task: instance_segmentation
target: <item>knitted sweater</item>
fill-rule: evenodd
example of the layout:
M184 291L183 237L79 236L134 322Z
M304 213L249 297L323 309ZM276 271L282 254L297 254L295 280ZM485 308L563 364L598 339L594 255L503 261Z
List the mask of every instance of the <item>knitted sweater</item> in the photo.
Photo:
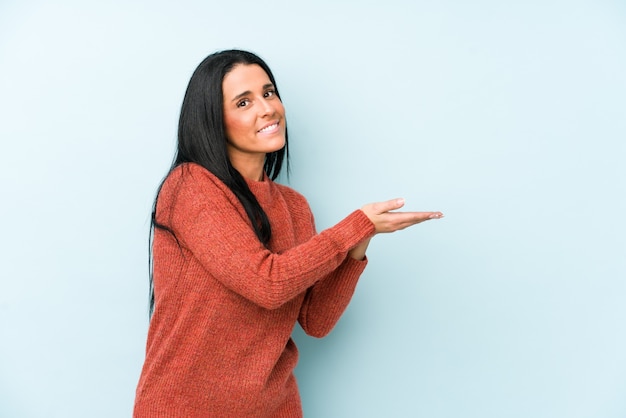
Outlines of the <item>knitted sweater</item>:
M316 235L312 213L304 197L287 187L270 181L266 176L262 182L248 181L248 185L268 216L272 229L272 237L267 248L260 243L242 206L233 193L217 178L198 164L186 164L173 170L164 183L158 197L156 220L172 229L176 236L157 228L153 240L155 308L149 327L145 360L136 393L134 417L204 417L302 417L302 408L293 372L299 353L290 335L297 320L307 334L321 338L330 332L347 306L366 263L346 256L350 249L374 233L374 226L362 211L357 210L334 226Z

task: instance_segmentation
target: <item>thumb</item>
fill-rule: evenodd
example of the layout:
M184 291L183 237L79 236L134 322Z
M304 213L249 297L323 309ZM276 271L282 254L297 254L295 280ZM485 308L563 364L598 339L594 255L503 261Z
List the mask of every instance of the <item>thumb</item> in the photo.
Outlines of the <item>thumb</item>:
M405 202L403 198L396 198L398 199L387 200L389 201L375 203L373 206L374 211L378 214L387 212L398 209L404 206Z

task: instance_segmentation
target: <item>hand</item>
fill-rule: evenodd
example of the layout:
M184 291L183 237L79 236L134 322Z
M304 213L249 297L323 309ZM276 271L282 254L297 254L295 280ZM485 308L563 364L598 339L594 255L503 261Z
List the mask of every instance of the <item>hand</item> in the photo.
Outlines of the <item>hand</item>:
M404 199L399 198L387 201L368 204L360 208L372 222L375 226L376 233L388 233L397 231L431 219L438 219L443 217L442 212L390 212L404 206Z

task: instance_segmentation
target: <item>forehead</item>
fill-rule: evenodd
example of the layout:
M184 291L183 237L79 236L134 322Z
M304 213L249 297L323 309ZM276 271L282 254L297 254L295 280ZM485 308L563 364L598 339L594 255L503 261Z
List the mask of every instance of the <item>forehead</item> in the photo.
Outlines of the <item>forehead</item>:
M258 64L237 64L232 70L225 75L222 84L223 93L226 98L233 97L245 91L253 91L264 88L267 84L271 84L269 77L265 71Z

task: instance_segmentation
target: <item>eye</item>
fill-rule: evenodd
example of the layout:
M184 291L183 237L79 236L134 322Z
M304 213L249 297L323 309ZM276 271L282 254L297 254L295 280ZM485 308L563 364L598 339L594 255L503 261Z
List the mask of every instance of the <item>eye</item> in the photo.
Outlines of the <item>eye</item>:
M276 95L276 91L274 89L270 89L266 91L265 90L264 97L267 98L268 98Z
M248 99L243 99L239 101L236 104L237 107L240 108L247 106L250 102L250 100Z

